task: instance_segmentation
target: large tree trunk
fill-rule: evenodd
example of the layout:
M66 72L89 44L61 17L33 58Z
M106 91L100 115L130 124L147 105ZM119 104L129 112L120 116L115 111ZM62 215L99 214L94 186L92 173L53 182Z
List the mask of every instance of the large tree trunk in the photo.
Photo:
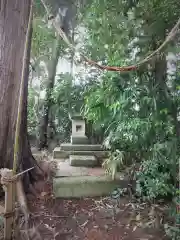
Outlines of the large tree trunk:
M52 105L52 90L53 90L56 73L56 68L58 63L60 52L60 44L59 37L57 40L56 38L54 43L52 57L49 62L48 71L48 80L46 88L46 96L43 108L43 115L40 120L39 141L39 146L38 146L40 150L46 148L48 148L47 134L48 130L49 116L50 109Z
M2 0L0 7L0 167L13 168L13 163L14 141L19 97L21 77L24 47L25 39L27 30L31 0L22 0L16 1ZM19 155L18 170L24 170L33 166L34 160L31 153L27 135L27 103L28 85L28 81L30 50L30 42L29 40L28 55L26 65L26 71L24 85L24 90L22 116L20 135L20 150ZM33 171L24 175L24 183L27 190L29 185L34 181Z

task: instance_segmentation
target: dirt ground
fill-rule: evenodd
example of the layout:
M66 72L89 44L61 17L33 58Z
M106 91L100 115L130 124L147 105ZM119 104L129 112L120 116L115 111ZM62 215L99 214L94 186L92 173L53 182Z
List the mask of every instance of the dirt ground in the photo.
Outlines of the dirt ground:
M39 233L44 240L119 240L161 240L166 239L163 232L159 229L157 230L151 226L147 228L147 223L153 222L148 217L148 207L144 204L129 204L129 200L125 197L121 199L119 203L111 198L99 198L71 199L72 200L64 199L55 199L52 194L51 188L51 184L39 182L36 187L39 192L39 198L36 199L29 195L29 205L36 228L36 233ZM35 240L36 236L32 237Z

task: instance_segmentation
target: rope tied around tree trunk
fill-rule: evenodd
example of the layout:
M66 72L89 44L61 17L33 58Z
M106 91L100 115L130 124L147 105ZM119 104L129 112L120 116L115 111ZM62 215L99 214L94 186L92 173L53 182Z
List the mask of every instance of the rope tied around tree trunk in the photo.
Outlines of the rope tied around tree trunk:
M6 212L0 215L3 215L3 217L8 218L14 217L15 213L15 209L14 211Z
M12 176L8 176L7 178L7 172L10 170L6 168L0 169L1 180L1 184L4 186L6 186L10 183L13 183L19 180L20 177L25 173L35 168L33 167L31 168L30 168L22 172Z

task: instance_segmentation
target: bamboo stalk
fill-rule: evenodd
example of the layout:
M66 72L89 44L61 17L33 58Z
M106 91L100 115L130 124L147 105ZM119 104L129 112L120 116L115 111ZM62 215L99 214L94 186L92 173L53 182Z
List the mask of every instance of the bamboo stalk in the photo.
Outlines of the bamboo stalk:
M3 186L4 192L5 190L5 201L4 220L4 239L7 240L11 240L12 238L12 234L14 219L15 200L14 195L15 197L15 184L13 180L13 170L5 169L1 169L1 182Z

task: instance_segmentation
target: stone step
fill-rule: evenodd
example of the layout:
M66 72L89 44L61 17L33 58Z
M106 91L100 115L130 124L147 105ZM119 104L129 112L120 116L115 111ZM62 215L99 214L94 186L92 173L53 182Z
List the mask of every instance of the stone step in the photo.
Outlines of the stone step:
M53 158L55 159L68 158L70 154L71 155L87 155L94 156L98 159L102 159L108 157L109 152L107 151L64 151L59 148L61 147L56 147L53 152Z
M110 195L115 188L119 187L123 188L128 186L128 182L125 180L118 179L114 180L109 176L104 175L102 176L94 176L90 175L92 176L76 176L68 177L54 178L53 181L53 191L56 198L74 198L89 197L93 197L106 196Z
M70 155L69 158L70 164L71 166L86 167L93 167L98 165L98 162L96 157L94 156L89 156L81 155L83 156L74 155Z
M104 169L97 167L93 168L89 167L75 167L69 165L69 160L62 162L57 160L57 170L56 175L53 179L53 190L56 197L62 198L66 198L71 197L71 198L78 197L76 198L85 197L107 196L117 187L127 187L128 182L125 178L124 174L120 173L116 174L114 181L110 176L106 176Z
M102 145L99 144L95 145L97 144L92 145L94 144L76 144L66 143L62 143L60 146L60 150L67 151L102 151L103 149L102 150Z

